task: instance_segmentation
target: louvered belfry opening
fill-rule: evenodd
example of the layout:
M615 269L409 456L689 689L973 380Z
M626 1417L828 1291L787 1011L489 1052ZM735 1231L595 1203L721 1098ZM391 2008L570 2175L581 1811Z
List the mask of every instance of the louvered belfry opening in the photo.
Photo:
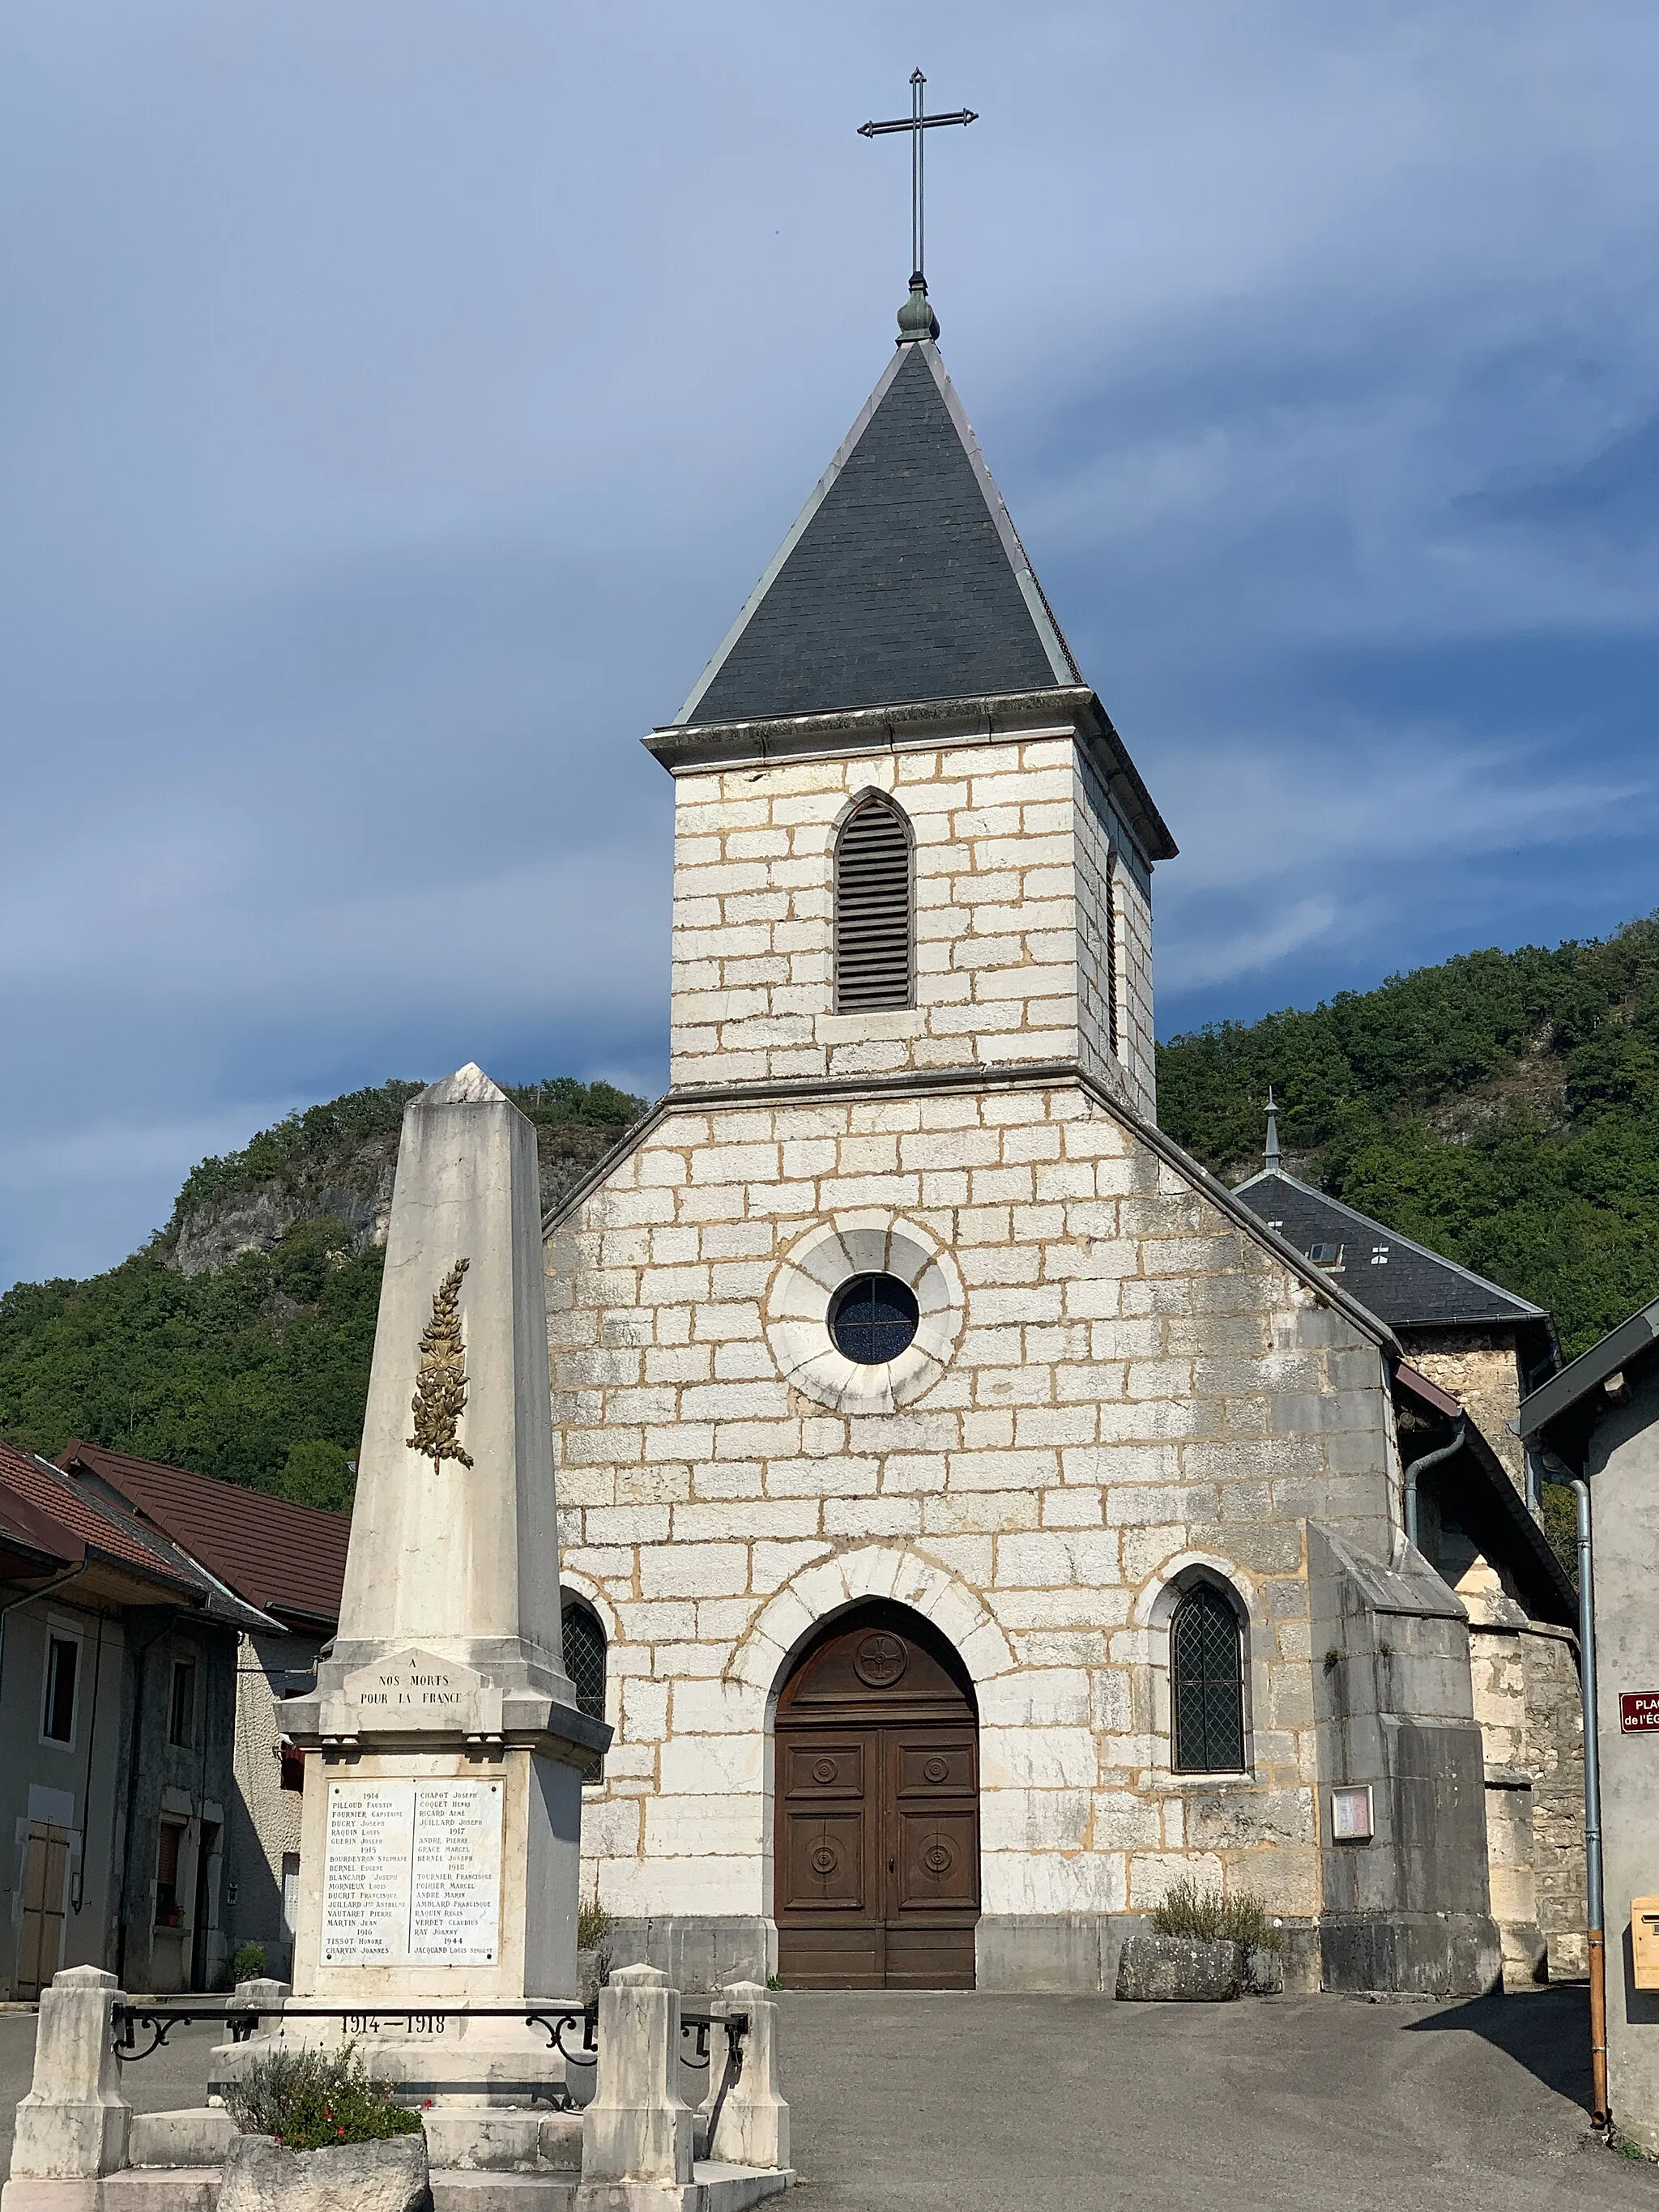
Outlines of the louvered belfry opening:
M1170 1663L1175 1769L1180 1771L1237 1771L1243 1767L1243 1648L1239 1619L1222 1591L1200 1582L1181 1600L1171 1621Z
M908 1006L912 1003L913 951L912 839L903 811L884 796L873 793L860 802L842 824L836 847L834 902L835 1010L851 1012Z

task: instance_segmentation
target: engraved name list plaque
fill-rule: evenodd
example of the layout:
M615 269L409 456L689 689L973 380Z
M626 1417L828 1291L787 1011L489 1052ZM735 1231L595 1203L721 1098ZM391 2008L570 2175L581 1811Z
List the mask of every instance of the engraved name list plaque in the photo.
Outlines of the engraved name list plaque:
M321 1955L323 1965L495 1965L500 1945L503 1784L498 1780L390 1778L329 1782L323 1887Z

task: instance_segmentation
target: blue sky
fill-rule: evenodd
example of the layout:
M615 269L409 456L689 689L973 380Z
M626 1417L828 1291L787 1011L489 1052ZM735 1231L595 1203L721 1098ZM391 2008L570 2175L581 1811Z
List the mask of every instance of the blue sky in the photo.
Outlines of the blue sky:
M285 0L281 8L56 0L1 26L0 656L6 801L0 815L0 1282L107 1267L164 1219L184 1171L299 1103L477 1058L505 1080L568 1072L654 1090L665 1077L669 786L636 739L676 708L884 364L909 254L904 148L854 135L867 115L902 112L918 60L937 106L978 107L979 123L933 140L928 263L947 360L1051 599L1183 848L1157 883L1160 1030L1303 1002L1473 946L1600 933L1656 906L1659 288L1651 119L1659 90L1659 15L1632 0L1353 2L778 6Z

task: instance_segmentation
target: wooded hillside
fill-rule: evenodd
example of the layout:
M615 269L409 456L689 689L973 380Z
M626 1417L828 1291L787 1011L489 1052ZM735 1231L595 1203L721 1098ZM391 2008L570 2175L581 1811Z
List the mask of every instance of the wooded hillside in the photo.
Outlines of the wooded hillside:
M394 1081L318 1106L257 1134L244 1150L201 1163L186 1179L167 1225L146 1248L112 1271L88 1280L17 1285L0 1299L0 1437L52 1456L74 1436L339 1510L349 1504L378 1304L385 1224L403 1109L421 1085ZM544 1204L553 1204L627 1127L646 1103L607 1085L562 1078L509 1091L537 1126Z
M1235 1181L1261 1164L1266 1091L1274 1085L1286 1166L1304 1178L1553 1310L1569 1358L1659 1291L1659 916L1631 924L1608 940L1469 954L1317 1006L1176 1038L1159 1053L1159 1122L1224 1180Z

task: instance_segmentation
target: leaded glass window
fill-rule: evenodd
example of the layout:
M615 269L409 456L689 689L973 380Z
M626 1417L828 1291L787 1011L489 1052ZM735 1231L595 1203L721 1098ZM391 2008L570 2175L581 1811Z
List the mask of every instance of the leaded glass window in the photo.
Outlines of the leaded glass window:
M1243 1694L1243 1644L1239 1619L1226 1596L1211 1583L1198 1583L1179 1601L1170 1627L1174 1767L1182 1771L1237 1771L1244 1765Z
M607 1645L604 1630L592 1611L582 1600L565 1597L562 1613L566 1672L574 1689L578 1710L602 1721L605 1718ZM592 1778L597 1778L602 1770L602 1759L594 1756Z
M902 1280L882 1273L857 1275L842 1287L830 1303L829 1332L837 1349L848 1359L860 1365L884 1364L899 1357L914 1340L919 1324L919 1306L914 1293Z

